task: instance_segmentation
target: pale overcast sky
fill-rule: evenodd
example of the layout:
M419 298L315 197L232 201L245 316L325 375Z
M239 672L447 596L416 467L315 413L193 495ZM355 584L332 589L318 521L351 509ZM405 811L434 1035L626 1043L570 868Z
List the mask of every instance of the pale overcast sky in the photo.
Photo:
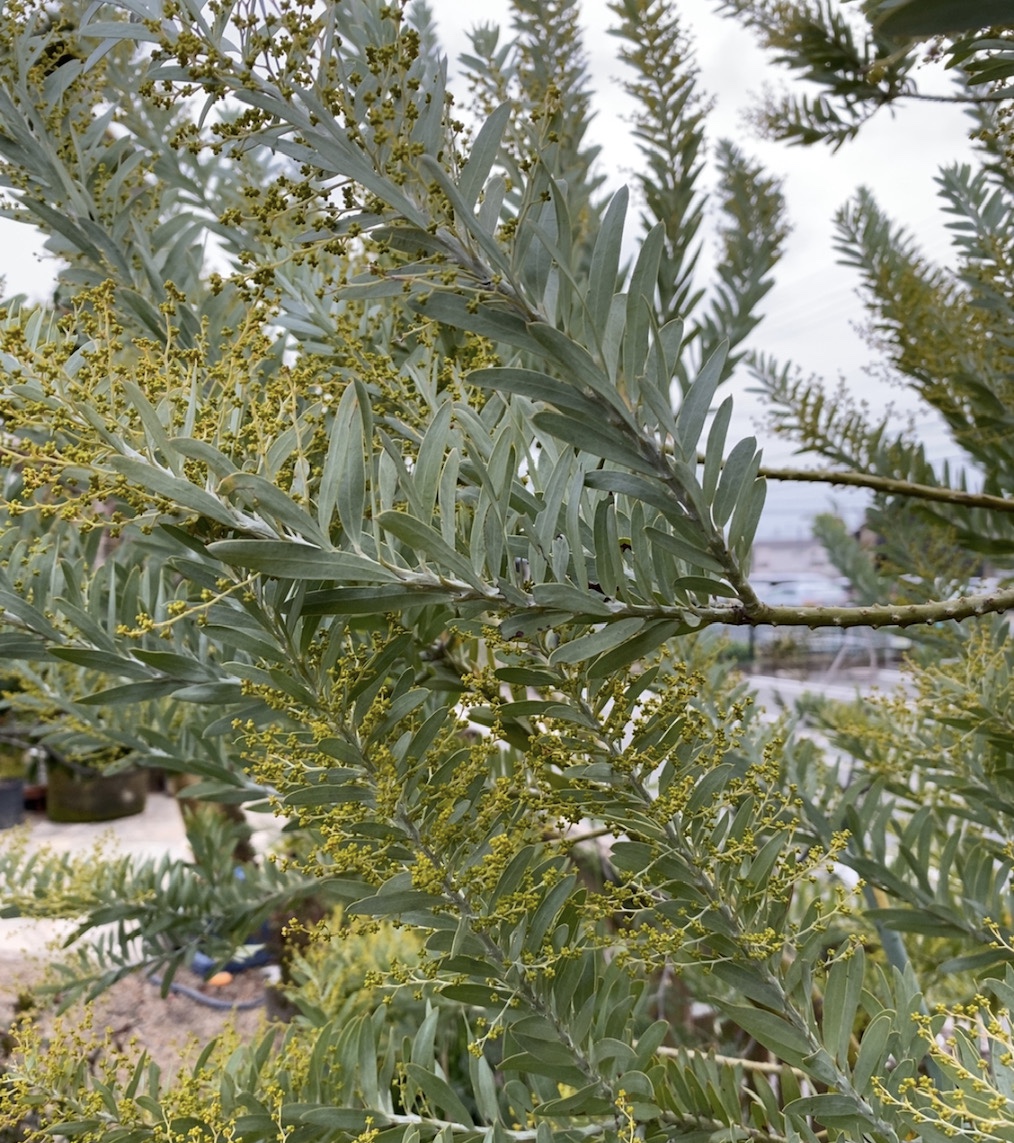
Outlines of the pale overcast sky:
M749 37L731 22L714 17L706 0L686 0L682 7L697 44L702 86L717 99L709 125L710 138L731 137L783 179L793 230L786 255L776 271L776 284L763 306L766 318L752 338L752 345L835 383L840 376L877 411L889 400L908 410L916 405L903 391L888 389L865 372L875 357L854 328L862 319L854 273L834 264L831 220L834 212L861 183L871 186L883 207L917 233L927 252L946 264L949 252L943 216L936 205L934 178L940 165L969 156L965 118L958 109L937 104L908 105L893 118L883 112L857 141L832 156L826 149L787 148L755 139L742 119L765 83L780 81ZM606 32L612 18L604 0L584 0L587 51L598 91L593 136L603 147L603 170L617 187L640 160L624 119L624 99L617 80L622 68L616 56L617 41ZM772 487L760 534L771 539L807 536L812 515L834 506L857 524L862 498L812 486ZM52 263L38 257L38 246L23 227L0 221L0 233L6 254L0 269L7 281L7 292L45 298L52 285ZM430 0L443 42L453 62L468 45L464 30L479 21L509 24L506 0L483 0L481 6L456 0ZM756 432L760 409L745 377L733 381L739 437ZM917 413L918 429L940 461L952 451L931 417ZM767 464L797 464L786 445L761 434Z

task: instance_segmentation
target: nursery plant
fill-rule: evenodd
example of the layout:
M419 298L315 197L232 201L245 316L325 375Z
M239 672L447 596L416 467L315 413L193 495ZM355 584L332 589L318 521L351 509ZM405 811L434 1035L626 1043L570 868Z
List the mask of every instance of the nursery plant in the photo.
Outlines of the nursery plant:
M961 472L935 470L916 443L747 350L787 232L779 185L735 144L706 142L707 106L677 9L656 0L617 0L612 14L644 164L627 189L606 188L589 134L590 83L575 3L515 0L510 31L479 25L453 87L425 5L174 0L81 4L13 0L0 13L0 168L9 216L42 229L62 269L51 306L8 299L0 324L5 459L0 654L23 665L21 704L59 710L62 726L202 780L186 794L285 814L291 831L276 855L234 874L232 833L222 817L200 817L193 862L36 856L15 842L0 855L6 912L80 918L63 995L93 994L130 970L171 975L199 949L224 958L271 917L288 913L295 1020L283 1037L213 1044L171 1084L142 1058L98 1057L73 1034L43 1046L27 1031L0 1090L2 1115L28 1132L87 1139L247 1139L429 1141L1012 1139L1010 644L1004 615L1014 591L1000 574L973 584L984 555L1002 568L1011 541L1007 335L1010 172L1003 103L982 62L1006 51L1005 33L940 43L963 68L982 139L981 165L941 174L945 208L955 216L957 270L933 269L866 195L842 213L842 246L859 271L887 362L943 410L969 461ZM759 710L718 649L718 625L900 629L916 638L915 692L860 710L810 709L839 747ZM863 484L877 494L871 522L887 539L876 559L826 524L831 550L856 581L855 607L769 606L749 580L767 476ZM808 35L789 40L849 115L879 92L833 84L834 68L905 78L919 45L821 4L726 4L768 37L796 17ZM750 366L771 392L785 428L834 467L824 473L765 473L756 439L730 440L730 377ZM699 270L701 244L715 238L721 253L710 279Z

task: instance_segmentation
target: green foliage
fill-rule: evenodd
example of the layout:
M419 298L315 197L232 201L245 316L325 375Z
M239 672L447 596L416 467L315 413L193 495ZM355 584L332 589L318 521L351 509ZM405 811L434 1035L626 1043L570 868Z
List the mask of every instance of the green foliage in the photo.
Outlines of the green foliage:
M839 711L812 713L852 751L848 762L759 713L702 631L715 623L800 627L941 624L941 643L975 646L943 621L1004 612L1014 591L967 592L961 573L905 585L826 527L867 592L854 608L772 608L756 596L748 570L765 491L757 440L729 441L730 401L712 410L759 315L787 229L778 184L728 142L714 148L721 269L710 288L697 274L707 107L680 22L663 2L614 8L646 168L635 183L640 234L630 245L631 193L605 195L587 135L590 89L574 3L515 4L512 34L478 28L466 61L474 100L455 104L427 12L361 0L335 5L17 3L0 13L0 153L8 214L43 228L64 262L53 306L4 305L0 329L6 481L0 547L1 650L21 671L20 705L43 740L109 745L200 779L186 795L276 811L289 819L281 853L234 875L234 832L215 816L192 823L193 862L137 862L96 854L87 865L10 844L1 858L9 913L76 917L68 991L92 993L133 969L171 973L199 949L224 958L268 917L342 915L291 957L289 991L302 1015L285 1035L242 1047L223 1041L176 1081L113 1056L95 1073L73 1037L46 1052L28 1035L0 1096L6 1122L35 1115L39 1135L127 1141L214 1138L358 1141L790 1140L939 1138L948 1127L1003 1139L1009 1132L1006 969L1011 960L1004 675L978 704L942 672L952 700L932 711L933 695L838 726ZM979 221L961 231L967 273L932 273L867 198L839 221L897 368L910 370L990 474L978 516L919 451L857 411L836 409L778 368L769 387L804 444L921 497L923 533L964 552L969 536L1008 551L1002 447L1003 342L980 312L1006 313L1000 164L980 182L955 174L951 203ZM831 31L792 39L790 65L830 43L857 76L877 54L830 8ZM966 1058L986 1019L985 990L998 998L983 1032L997 1048L979 1079ZM950 334L966 338L960 377L939 367ZM988 630L992 664L1007 655L1000 619ZM918 300L912 319L891 300L902 287ZM946 1019L956 1027L953 1051L935 1040ZM918 767L904 748L924 735Z
M843 8L836 0L717 0L718 11L738 18L753 31L775 61L818 89L819 94L793 93L768 97L753 118L762 131L774 138L805 145L822 142L836 149L853 139L878 110L909 100L966 103L980 122L985 134L997 132L996 115L1001 117L1000 133L1006 136L1008 111L1005 85L1014 72L1011 39L1014 9L1008 0L979 0L973 5L957 0L870 0ZM958 82L958 91L950 96L920 92L915 76L922 58L945 60ZM924 41L934 40L927 53Z
M767 135L797 144L824 142L836 149L854 137L879 107L893 102L912 91L909 73L916 63L916 53L902 46L877 25L855 20L833 0L802 0L785 4L777 0L719 0L718 7L723 14L735 15L755 33L777 63L817 87L819 94L788 94L771 98L755 115L755 121Z
M930 3L918 3L912 0L873 0L866 7L877 26L888 35L924 38L958 32L972 32L989 26L1014 23L1014 7L1006 0L989 0L972 10L954 0L934 0Z

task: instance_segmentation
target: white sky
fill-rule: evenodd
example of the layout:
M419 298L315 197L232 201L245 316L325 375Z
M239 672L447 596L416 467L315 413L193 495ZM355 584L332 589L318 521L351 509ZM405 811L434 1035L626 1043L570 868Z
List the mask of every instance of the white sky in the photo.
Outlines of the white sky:
M934 178L940 165L969 157L965 118L957 108L936 104L909 104L893 119L883 112L855 142L833 155L825 148L789 148L756 140L744 124L743 114L766 83L780 82L750 38L731 22L712 15L707 0L685 0L682 7L697 44L702 86L717 99L708 127L711 138L731 137L783 179L793 230L786 255L776 270L776 284L762 306L766 317L752 338L751 345L834 383L840 377L877 412L889 401L907 411L918 407L913 397L870 378L865 371L875 357L854 328L862 319L854 273L835 264L831 220L834 212L862 183L872 187L883 208L917 233L926 251L946 264L948 248L944 219L936 204ZM640 159L624 119L624 97L617 80L622 67L616 56L618 42L605 31L612 18L604 0L584 0L586 47L598 91L593 139L603 146L603 169L617 187ZM760 534L768 539L808 536L811 516L834 507L858 524L862 496L807 485L771 487ZM0 220L4 257L0 263L9 294L23 292L34 298L46 297L52 285L52 263L38 257L39 244L25 227ZM479 21L509 23L507 0L488 0L465 6L461 0L430 0L443 42L453 62L467 45L464 29ZM732 432L744 436L758 431L759 403L748 391L748 376L731 381L738 411ZM936 460L957 459L931 415L917 412L917 426ZM800 464L784 444L761 432L767 464Z

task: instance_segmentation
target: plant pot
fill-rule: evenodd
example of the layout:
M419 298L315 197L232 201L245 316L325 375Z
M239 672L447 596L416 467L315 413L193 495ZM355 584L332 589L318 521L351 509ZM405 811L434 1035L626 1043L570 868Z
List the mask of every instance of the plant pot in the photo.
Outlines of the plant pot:
M84 773L79 769L73 769L51 761L48 767L48 782L46 809L49 820L56 822L98 822L112 820L144 812L149 778L147 770L135 769L110 774Z
M30 781L25 785L24 794L24 809L29 812L44 813L46 808L46 797L47 789L44 783Z
M25 786L24 779L19 776L9 778L0 778L0 829L10 828L19 824L24 821L24 794Z

